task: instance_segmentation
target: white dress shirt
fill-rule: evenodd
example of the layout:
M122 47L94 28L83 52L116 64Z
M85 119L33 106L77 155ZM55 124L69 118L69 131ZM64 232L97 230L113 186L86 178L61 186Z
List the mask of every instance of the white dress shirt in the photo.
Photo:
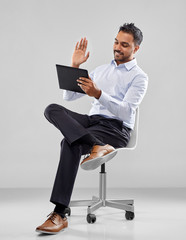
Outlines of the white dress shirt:
M114 118L122 120L124 125L131 129L133 129L135 121L135 111L141 102L146 92L148 83L148 77L137 64L136 58L124 64L117 65L114 60L109 64L107 64L97 67L94 71L90 73L90 77L96 84L98 88L102 91L101 95L99 99L94 98L89 114L90 115L98 114L107 117ZM63 91L63 98L66 100L74 100L85 95L80 93L64 90Z

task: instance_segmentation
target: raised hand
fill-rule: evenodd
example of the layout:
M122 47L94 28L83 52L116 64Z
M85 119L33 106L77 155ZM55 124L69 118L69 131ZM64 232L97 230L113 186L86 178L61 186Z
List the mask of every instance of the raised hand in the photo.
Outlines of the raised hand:
M88 45L88 40L85 39L87 38L81 38L80 42L77 42L75 48L72 58L72 67L74 67L79 68L80 64L81 64L87 61L87 60L89 56L89 51L86 55L87 43Z

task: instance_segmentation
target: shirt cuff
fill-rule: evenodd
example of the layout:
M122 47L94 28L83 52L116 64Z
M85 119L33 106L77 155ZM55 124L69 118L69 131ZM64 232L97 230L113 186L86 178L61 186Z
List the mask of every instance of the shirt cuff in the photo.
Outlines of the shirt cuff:
M101 95L99 99L98 100L101 104L105 106L105 105L109 100L109 95L108 95L103 91L101 91Z

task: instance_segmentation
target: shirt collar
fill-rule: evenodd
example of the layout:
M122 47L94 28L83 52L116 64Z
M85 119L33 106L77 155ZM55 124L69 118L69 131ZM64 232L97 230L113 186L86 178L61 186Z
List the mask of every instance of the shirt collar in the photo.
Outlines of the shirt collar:
M131 61L121 64L117 65L117 64L114 59L113 61L112 59L111 64L113 64L115 65L115 67L120 68L124 67L129 71L135 66L137 65L137 61L136 58L132 59Z

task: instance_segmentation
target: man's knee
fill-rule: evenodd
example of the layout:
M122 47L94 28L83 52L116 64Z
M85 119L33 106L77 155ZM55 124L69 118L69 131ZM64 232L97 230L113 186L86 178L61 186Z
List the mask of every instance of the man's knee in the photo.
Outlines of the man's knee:
M57 104L51 104L47 106L44 112L44 116L48 119L50 119L52 115L54 112L60 110L58 109L62 110L63 108L63 107Z

